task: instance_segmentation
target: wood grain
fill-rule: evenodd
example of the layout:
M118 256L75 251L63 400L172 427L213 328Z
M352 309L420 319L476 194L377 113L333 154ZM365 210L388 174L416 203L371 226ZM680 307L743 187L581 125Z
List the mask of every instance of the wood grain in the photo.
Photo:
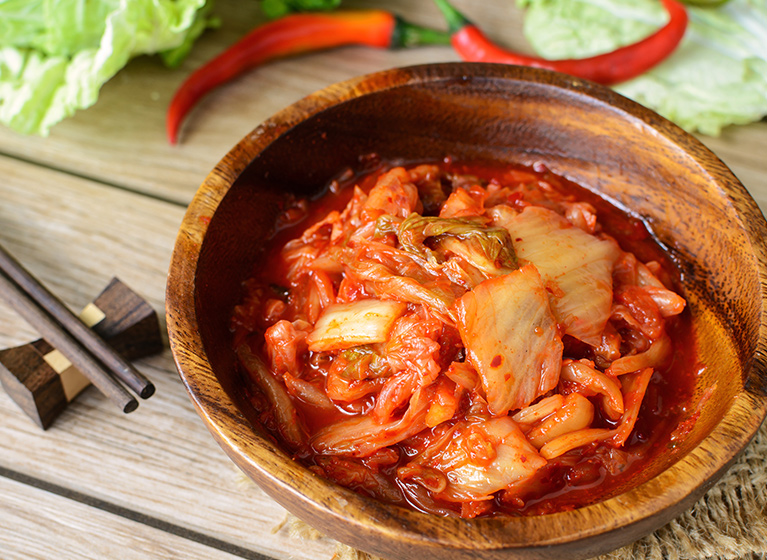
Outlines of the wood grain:
M731 127L724 130L720 137L707 137L701 135L697 137L728 165L758 203L763 214L767 215L767 184L764 177L767 172L767 120L745 126Z
M397 51L381 51L352 47L285 60L256 69L220 88L200 104L190 119L179 146L169 146L165 140L164 113L174 91L188 74L246 32L254 22L261 21L255 4L224 0L218 2L223 24L220 29L207 32L197 44L188 60L177 70L168 70L154 57L139 57L132 62L104 87L96 105L57 125L48 138L21 135L0 127L0 153L36 162L110 184L185 204L189 202L205 176L232 146L259 124L285 106L329 84L392 67L426 63L459 60L449 47L435 47ZM767 168L767 163L754 147L764 145L767 122L726 129L721 139L702 138L712 149L726 159L749 190L759 191L759 174ZM530 51L522 33L522 12L511 2L472 2L460 0L454 3L483 25L489 35L519 51ZM420 24L444 28L444 22L432 3L398 0L387 3L389 9ZM375 0L355 0L347 2L350 8L381 7ZM757 197L763 208L767 207L767 198ZM112 131L104 142L104 130Z
M295 546L287 535L271 533L284 517L284 511L238 472L214 442L194 412L167 351L161 355L138 363L139 369L156 384L157 393L128 417L116 412L105 399L90 387L67 409L48 432L41 432L5 394L0 391L0 468L19 473L221 540L239 547L276 557ZM115 275L134 287L158 310L162 310L168 260L184 208L9 159L0 159L8 179L3 188L4 203L0 208L0 240L72 308L81 307ZM0 346L19 345L37 337L12 311L0 306ZM330 557L332 545L322 542L303 545L296 558ZM4 501L0 500L0 519L9 514ZM53 195L56 205L46 205ZM4 541L0 535L0 551Z
M767 410L767 224L745 189L719 159L695 139L649 111L608 90L581 81L530 69L462 64L394 70L331 87L286 109L239 143L210 174L190 206L174 250L166 298L171 347L194 404L221 446L267 493L299 517L342 542L371 553L399 559L417 556L424 559L584 558L618 548L658 528L693 504L725 471L757 431ZM667 426L646 465L601 501L580 509L545 516L462 520L427 516L373 500L324 481L277 446L239 387L228 322L242 280L248 277L288 195L312 197L342 169L359 170L359 154L375 153L385 161L431 161L450 156L460 161L493 160L533 165L538 162L643 217L657 239L673 253L683 279L683 289L691 314L700 369L687 408L693 427L681 437Z
M57 125L47 139L21 135L0 127L0 153L33 161L107 183L188 204L204 177L230 148L257 125L285 106L329 84L363 74L397 66L458 59L449 47L386 51L352 47L285 60L253 71L212 93L191 115L178 146L169 146L165 138L164 112L175 90L189 73L223 49L258 21L257 3L224 0L217 3L224 23L220 29L206 33L181 68L171 71L163 67L157 58L138 57L103 88L96 105ZM501 34L521 46L519 27L520 18L512 3L469 3L465 0L455 4L470 6L469 11L488 25L488 32ZM444 21L432 3L399 0L387 3L387 8L418 23L444 28ZM381 7L380 1L348 1L349 8Z
M90 382L60 351L43 338L33 342L12 348L0 349L0 380L6 391L25 412L44 429L48 428L58 415ZM164 346L156 311L138 295L117 278L113 278L101 294L80 313L79 317L116 351L127 360L134 360L161 352Z
M163 311L166 279L172 248L187 205L210 170L229 149L256 126L285 106L331 83L390 67L458 59L448 47L391 52L352 47L283 61L255 70L215 92L196 110L179 147L168 147L164 134L164 111L173 91L192 70L244 34L257 20L257 2L216 0L224 21L221 29L205 33L182 68L169 72L154 57L138 57L105 86L96 105L59 124L48 138L26 137L0 127L0 197L0 241L73 309L81 309L116 274L159 311ZM218 447L195 412L167 351L137 365L157 385L157 394L129 417L121 417L94 389L87 389L64 413L49 432L41 432L0 390L0 557L4 560L106 558L252 558L331 559L335 545L326 541L297 541L282 531L272 534L286 511L244 477ZM767 205L767 122L727 129L719 139L702 138L737 174L765 211ZM521 15L512 1L454 2L487 30L490 35L517 49L527 49L521 30ZM38 338L38 334L5 306L0 306L0 347L17 346ZM432 2L392 0L386 6L420 24L439 26L444 24ZM381 7L377 0L344 0L349 7ZM60 494L41 490L46 485L56 486ZM214 546L201 545L200 540L210 539ZM236 554L221 550L233 546Z
M12 280L0 273L0 290L6 303L14 308L26 321L32 325L64 355L68 361L76 365L89 380L123 412L128 413L136 409L138 405L136 398L110 374L99 361L82 346L78 339L52 319L45 307L16 286ZM58 302L60 310L66 311L66 316L72 318L72 323L78 325L82 331L92 334L66 306ZM142 375L122 358L120 359L138 379ZM32 278L24 268L18 268L28 278ZM101 339L95 338L105 348L109 348ZM114 356L114 351L109 349L110 354Z
M119 558L125 560L136 560L151 557L167 560L234 560L241 557L181 536L169 535L167 531L77 502L73 503L70 499L11 480L0 477L0 493L3 497L2 519L5 532L0 548L3 560L47 560L60 557L64 554L84 560L102 560L106 558ZM57 535L55 541L49 537L53 534Z

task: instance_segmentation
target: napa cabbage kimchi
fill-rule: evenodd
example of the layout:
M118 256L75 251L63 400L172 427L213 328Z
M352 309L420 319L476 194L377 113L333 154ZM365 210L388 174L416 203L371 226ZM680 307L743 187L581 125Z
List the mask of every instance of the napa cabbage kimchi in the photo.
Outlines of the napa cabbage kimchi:
M537 514L572 508L594 500L596 486L616 487L621 476L640 465L653 429L675 402L667 388L680 359L677 333L686 303L673 287L674 269L638 221L608 208L605 217L618 233L608 234L593 200L578 195L564 179L543 168L443 163L381 168L340 188L337 181L323 199L290 203L259 268L244 285L246 293L232 314L235 348L254 405L262 421L286 450L321 476L374 498L438 515L470 517L509 514ZM624 250L617 240L622 233L634 250Z

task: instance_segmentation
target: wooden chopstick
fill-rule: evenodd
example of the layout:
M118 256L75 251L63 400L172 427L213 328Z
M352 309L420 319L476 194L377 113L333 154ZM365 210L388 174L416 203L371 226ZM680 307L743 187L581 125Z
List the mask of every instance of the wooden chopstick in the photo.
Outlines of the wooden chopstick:
M124 412L131 412L137 408L138 402L127 390L108 374L100 364L66 331L57 324L47 312L34 301L27 297L21 288L3 272L0 272L0 296L24 318L30 325L34 326L47 341L57 349L106 396Z
M29 273L16 259L0 245L0 295L28 322L68 359L106 396L126 412L134 411L139 403L118 383L119 379L142 398L147 398L155 392L154 386L126 360L112 349L105 341L89 328L57 298Z

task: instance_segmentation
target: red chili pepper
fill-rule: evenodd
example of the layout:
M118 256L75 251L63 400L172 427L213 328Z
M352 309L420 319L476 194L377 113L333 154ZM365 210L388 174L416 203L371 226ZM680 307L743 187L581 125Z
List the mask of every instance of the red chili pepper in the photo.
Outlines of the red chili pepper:
M388 12L380 10L362 10L327 13L306 13L289 15L256 28L221 54L197 70L180 86L170 104L166 118L166 130L169 143L176 144L178 131L184 118L201 98L215 88L251 68L278 58L347 45L365 45L382 49L432 44L450 44L450 34L442 31L425 28L409 23Z
M477 27L445 0L434 0L447 19L452 36L452 45L460 56L467 61L504 63L542 68L565 73L607 85L619 83L642 74L668 57L676 48L685 34L688 20L686 9L677 0L661 0L669 15L668 23L651 35L637 42L608 53L581 59L548 60L512 52L496 45Z

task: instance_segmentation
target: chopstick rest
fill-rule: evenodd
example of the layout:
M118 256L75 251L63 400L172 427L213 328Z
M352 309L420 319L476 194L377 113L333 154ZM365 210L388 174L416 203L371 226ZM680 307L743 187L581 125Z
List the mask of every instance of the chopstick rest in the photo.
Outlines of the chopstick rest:
M0 381L8 394L33 421L46 430L66 407L90 382L68 359L43 338L18 347L0 350ZM158 353L163 350L163 340L157 314L149 304L118 279L114 278L95 300L84 308L79 318L107 342L117 352L127 360L134 360Z

